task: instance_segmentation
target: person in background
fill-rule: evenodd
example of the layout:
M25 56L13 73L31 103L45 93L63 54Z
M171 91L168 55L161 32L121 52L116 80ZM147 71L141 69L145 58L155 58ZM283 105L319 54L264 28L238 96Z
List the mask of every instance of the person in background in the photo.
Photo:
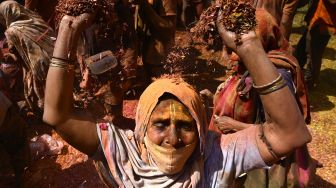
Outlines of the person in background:
M330 39L332 35L336 34L336 0L313 0L308 10L305 20L308 26L298 43L295 53L301 67L304 68L305 78L309 88L312 89L316 87L321 67L323 54Z
M251 0L253 5L257 8L262 8L266 10L277 20L277 24L280 26L281 32L283 32L285 38L288 40L291 32L292 24L296 11L300 3L302 5L302 1L306 1L308 0Z
M24 95L25 95L26 106L37 116L41 115L44 99L45 80L54 45L54 34L53 29L48 26L42 19L41 17L34 12L27 9L15 1L9 0L10 1L5 1L0 4L0 22L1 26L6 28L5 34L7 40L9 51L17 57L21 63L23 70Z
M175 43L176 20L177 10L177 0L138 0L138 11L137 30L139 34L141 49L142 60L146 71L149 77L157 77L161 75L164 68L163 62L169 51L169 49L173 47Z
M185 26L187 27L191 24L198 21L197 20L201 17L200 16L206 6L206 1L204 0L182 0L182 20Z

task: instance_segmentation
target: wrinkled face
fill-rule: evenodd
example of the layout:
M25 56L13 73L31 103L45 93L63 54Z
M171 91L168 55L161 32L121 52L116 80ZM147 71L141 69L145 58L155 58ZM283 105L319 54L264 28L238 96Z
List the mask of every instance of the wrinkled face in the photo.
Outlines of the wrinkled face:
M198 140L198 133L195 120L193 118L186 107L182 103L175 99L166 99L158 103L151 115L148 126L147 131L147 135L150 140L157 145L167 148L173 148L177 149L183 147L192 143Z

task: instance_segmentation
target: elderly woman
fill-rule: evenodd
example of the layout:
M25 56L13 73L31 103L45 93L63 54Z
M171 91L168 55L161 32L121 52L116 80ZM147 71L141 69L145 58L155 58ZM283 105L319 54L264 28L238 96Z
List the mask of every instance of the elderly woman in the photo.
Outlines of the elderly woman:
M10 51L14 52L17 56L21 58L23 62L24 76L24 90L25 98L29 108L35 112L43 109L45 80L51 57L54 45L52 38L54 36L53 31L42 19L40 16L14 1L8 0L10 1L5 1L0 4L0 25L6 28L5 34L9 45Z
M235 51L242 59L253 78L255 85L260 86L261 92L265 92L267 86L272 86L273 90L267 94L260 96L266 112L272 117L262 126L255 126L231 135L222 135L212 132L208 132L205 111L200 98L191 86L179 79L161 79L151 84L140 97L136 115L136 127L134 132L130 130L126 131L119 129L111 123L97 123L84 112L74 110L72 103L72 89L74 76L73 61L75 49L70 46L75 46L81 32L92 20L92 16L85 14L75 17L66 16L62 19L53 56L58 58L52 60L47 78L44 121L53 126L62 137L81 151L95 158L99 163L100 170L107 185L117 187L230 187L235 177L251 169L263 167L274 162L294 149L310 141L311 137L295 100L288 87L283 86L283 80L267 57L261 43L253 31L242 36L243 45L235 47L235 34L225 30L222 24L218 22L219 31L226 44ZM219 16L220 21L223 16Z
M214 107L214 115L210 122L209 129L214 131L221 132L225 134L239 131L254 125L264 122L266 116L263 112L263 108L258 99L259 96L255 88L252 87L252 80L243 64L234 53L231 58L230 65L233 65L235 71L231 77L219 86L215 96ZM264 9L256 9L256 15L257 25L256 32L261 41L266 52L271 62L276 66L278 71L286 81L288 87L296 98L300 109L305 119L306 123L310 123L310 115L307 91L299 64L293 56L289 54L287 49L288 43L284 38L274 17ZM277 165L273 165L270 169L260 169L249 172L246 176L241 176L236 183L244 182L244 187L307 187L310 179L310 157L306 146L297 149L289 155L282 159Z

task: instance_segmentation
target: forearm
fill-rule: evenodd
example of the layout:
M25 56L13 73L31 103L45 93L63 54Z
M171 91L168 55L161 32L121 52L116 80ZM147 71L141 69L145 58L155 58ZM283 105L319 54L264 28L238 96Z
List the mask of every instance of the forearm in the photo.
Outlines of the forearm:
M58 134L66 141L79 150L89 155L94 154L99 144L99 139L96 130L95 120L87 113L83 111L73 111L73 98L72 93L74 78L74 69L73 65L74 62L77 44L80 34L89 23L91 23L92 16L85 13L77 17L65 16L62 20L60 25L58 37L55 46L53 56L54 56L49 68L46 82L45 105L43 119L45 122L55 127Z
M294 98L287 86L277 91L264 95L260 95L264 108L267 114L272 118L272 122L284 129L291 128L291 124L288 122L294 122L290 120L296 119L297 116L301 116L301 114ZM271 82L277 78L279 74L275 66L271 63L262 47L260 41L256 41L257 45L248 48L241 53L239 55L247 68L253 79L254 85L260 86L265 85ZM282 118L286 116L288 118Z
M255 31L251 31L241 36L242 44L238 46L235 42L237 36L232 32L228 32L222 23L223 14L219 13L217 20L218 31L226 45L236 52L248 70L252 77L255 89L259 92L265 113L270 117L264 124L266 126L261 126L260 132L254 135L256 139L259 150L262 157L266 163L270 164L275 161L280 157L285 155L297 147L301 146L311 140L311 137L295 99L289 88L285 86L285 82L278 72L274 65L270 61Z
M270 120L266 122L265 134L273 149L279 156L283 156L295 148L311 140L311 137L305 123L302 115L298 107L295 99L287 86L281 89L265 95L260 95L261 100L266 113L270 116ZM245 46L243 50L239 54L250 73L253 79L255 85L259 86L267 84L278 78L279 74L273 64L270 62L259 41L255 41L253 47L249 46ZM247 43L246 45L252 44Z
M74 77L74 71L69 69L50 66L47 76L46 83L45 101L44 120L51 125L58 125L62 123L68 119L72 112L73 106L72 98L73 100L72 92ZM69 25L61 24L59 30L57 41L56 40L53 56L58 58L65 59L70 61L74 61L74 48L75 44L73 44L76 39L77 35L75 30Z

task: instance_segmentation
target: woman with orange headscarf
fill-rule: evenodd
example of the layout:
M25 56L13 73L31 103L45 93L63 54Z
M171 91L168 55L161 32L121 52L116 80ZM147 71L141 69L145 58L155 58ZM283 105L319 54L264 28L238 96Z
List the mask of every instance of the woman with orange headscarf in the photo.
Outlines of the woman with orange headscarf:
M220 34L227 46L235 50L238 55L244 59L245 65L250 72L255 84L261 87L260 92L270 91L261 97L265 111L273 118L262 126L255 126L231 135L223 135L207 130L205 110L200 98L190 85L179 79L160 79L151 84L140 97L135 120L136 126L134 131L119 129L111 123L98 123L83 111L74 110L72 102L72 92L74 72L74 66L69 58L75 57L75 50L68 47L77 44L80 33L92 22L93 16L85 13L76 17L66 16L62 18L53 56L58 58L52 60L47 78L46 101L43 119L47 123L55 127L56 131L73 146L96 159L101 173L107 185L115 187L231 187L234 179L243 173L252 169L263 167L274 162L297 147L310 141L311 137L303 118L293 96L274 66L269 61L256 34L252 31L242 36L242 45L238 47L234 46L235 34L227 31L220 21L223 17L220 12L217 22ZM267 89L264 85L276 86L271 90ZM256 53L258 57L251 61ZM280 142L283 138L287 142Z

